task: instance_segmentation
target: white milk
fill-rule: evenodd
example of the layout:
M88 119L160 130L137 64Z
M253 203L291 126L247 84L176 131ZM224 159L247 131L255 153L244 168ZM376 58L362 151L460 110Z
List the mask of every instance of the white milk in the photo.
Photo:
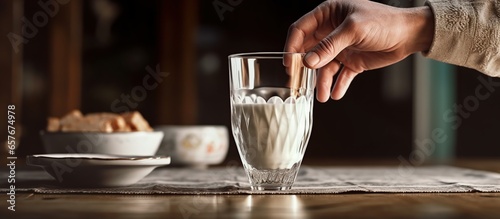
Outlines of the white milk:
M295 103L245 103L233 104L232 115L232 122L233 132L241 156L246 163L257 169L288 169L302 160L310 134L312 123L312 104L305 100L305 98L299 98L302 100Z

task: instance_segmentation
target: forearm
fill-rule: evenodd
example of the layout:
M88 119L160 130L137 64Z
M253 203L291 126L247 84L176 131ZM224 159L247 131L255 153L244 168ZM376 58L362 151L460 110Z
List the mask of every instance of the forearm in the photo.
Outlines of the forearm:
M434 15L435 23L434 37L430 50L424 53L427 57L452 64L468 67L478 70L488 75L497 77L500 76L500 4L493 0L451 0L447 1L437 0L428 0L427 4L431 7Z

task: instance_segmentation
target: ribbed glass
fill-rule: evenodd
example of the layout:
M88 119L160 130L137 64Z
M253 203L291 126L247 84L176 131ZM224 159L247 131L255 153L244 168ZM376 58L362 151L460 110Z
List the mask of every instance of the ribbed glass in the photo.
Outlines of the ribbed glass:
M309 69L303 66L301 60L304 54L296 53L266 53L264 54L254 54L234 55L229 57L230 61L231 113L232 129L239 153L253 189L265 190L269 189L276 190L290 189L294 182L307 146L312 127L312 117L314 97L315 70ZM292 66L286 64L287 60L282 59L288 56L292 61Z

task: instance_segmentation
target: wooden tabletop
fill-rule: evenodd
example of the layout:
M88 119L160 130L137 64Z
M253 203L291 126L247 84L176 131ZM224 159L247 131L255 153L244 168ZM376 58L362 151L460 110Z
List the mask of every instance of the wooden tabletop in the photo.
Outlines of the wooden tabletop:
M8 202L0 201L0 212L1 218L185 218L306 218L421 218L500 218L500 193L494 193L410 194L398 194L358 193L327 195L206 195L202 196L186 195L106 195L80 194L54 195L23 193L16 195L16 212L7 211ZM499 161L493 160L463 160L456 162L457 166L500 172L500 158ZM375 165L374 162L364 161L364 163ZM359 165L363 162L354 162Z

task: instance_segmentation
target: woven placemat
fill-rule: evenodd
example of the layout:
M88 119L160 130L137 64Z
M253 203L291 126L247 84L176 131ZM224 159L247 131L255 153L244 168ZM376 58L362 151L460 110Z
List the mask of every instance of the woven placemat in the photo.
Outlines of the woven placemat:
M157 169L133 186L109 188L80 188L64 187L42 170L33 170L18 172L16 178L16 192L25 192L63 194L68 193L123 194L192 194L196 195L213 194L333 194L351 192L382 193L441 193L476 192L500 192L500 173L489 172L445 166L416 167L409 169L403 169L395 167L314 167L303 166L300 170L295 184L291 190L283 191L251 191L245 172L242 168L228 167L211 168L203 170L197 169L164 167ZM6 185L6 180L2 180L0 192L7 192ZM2 172L2 178L6 178L8 173Z

